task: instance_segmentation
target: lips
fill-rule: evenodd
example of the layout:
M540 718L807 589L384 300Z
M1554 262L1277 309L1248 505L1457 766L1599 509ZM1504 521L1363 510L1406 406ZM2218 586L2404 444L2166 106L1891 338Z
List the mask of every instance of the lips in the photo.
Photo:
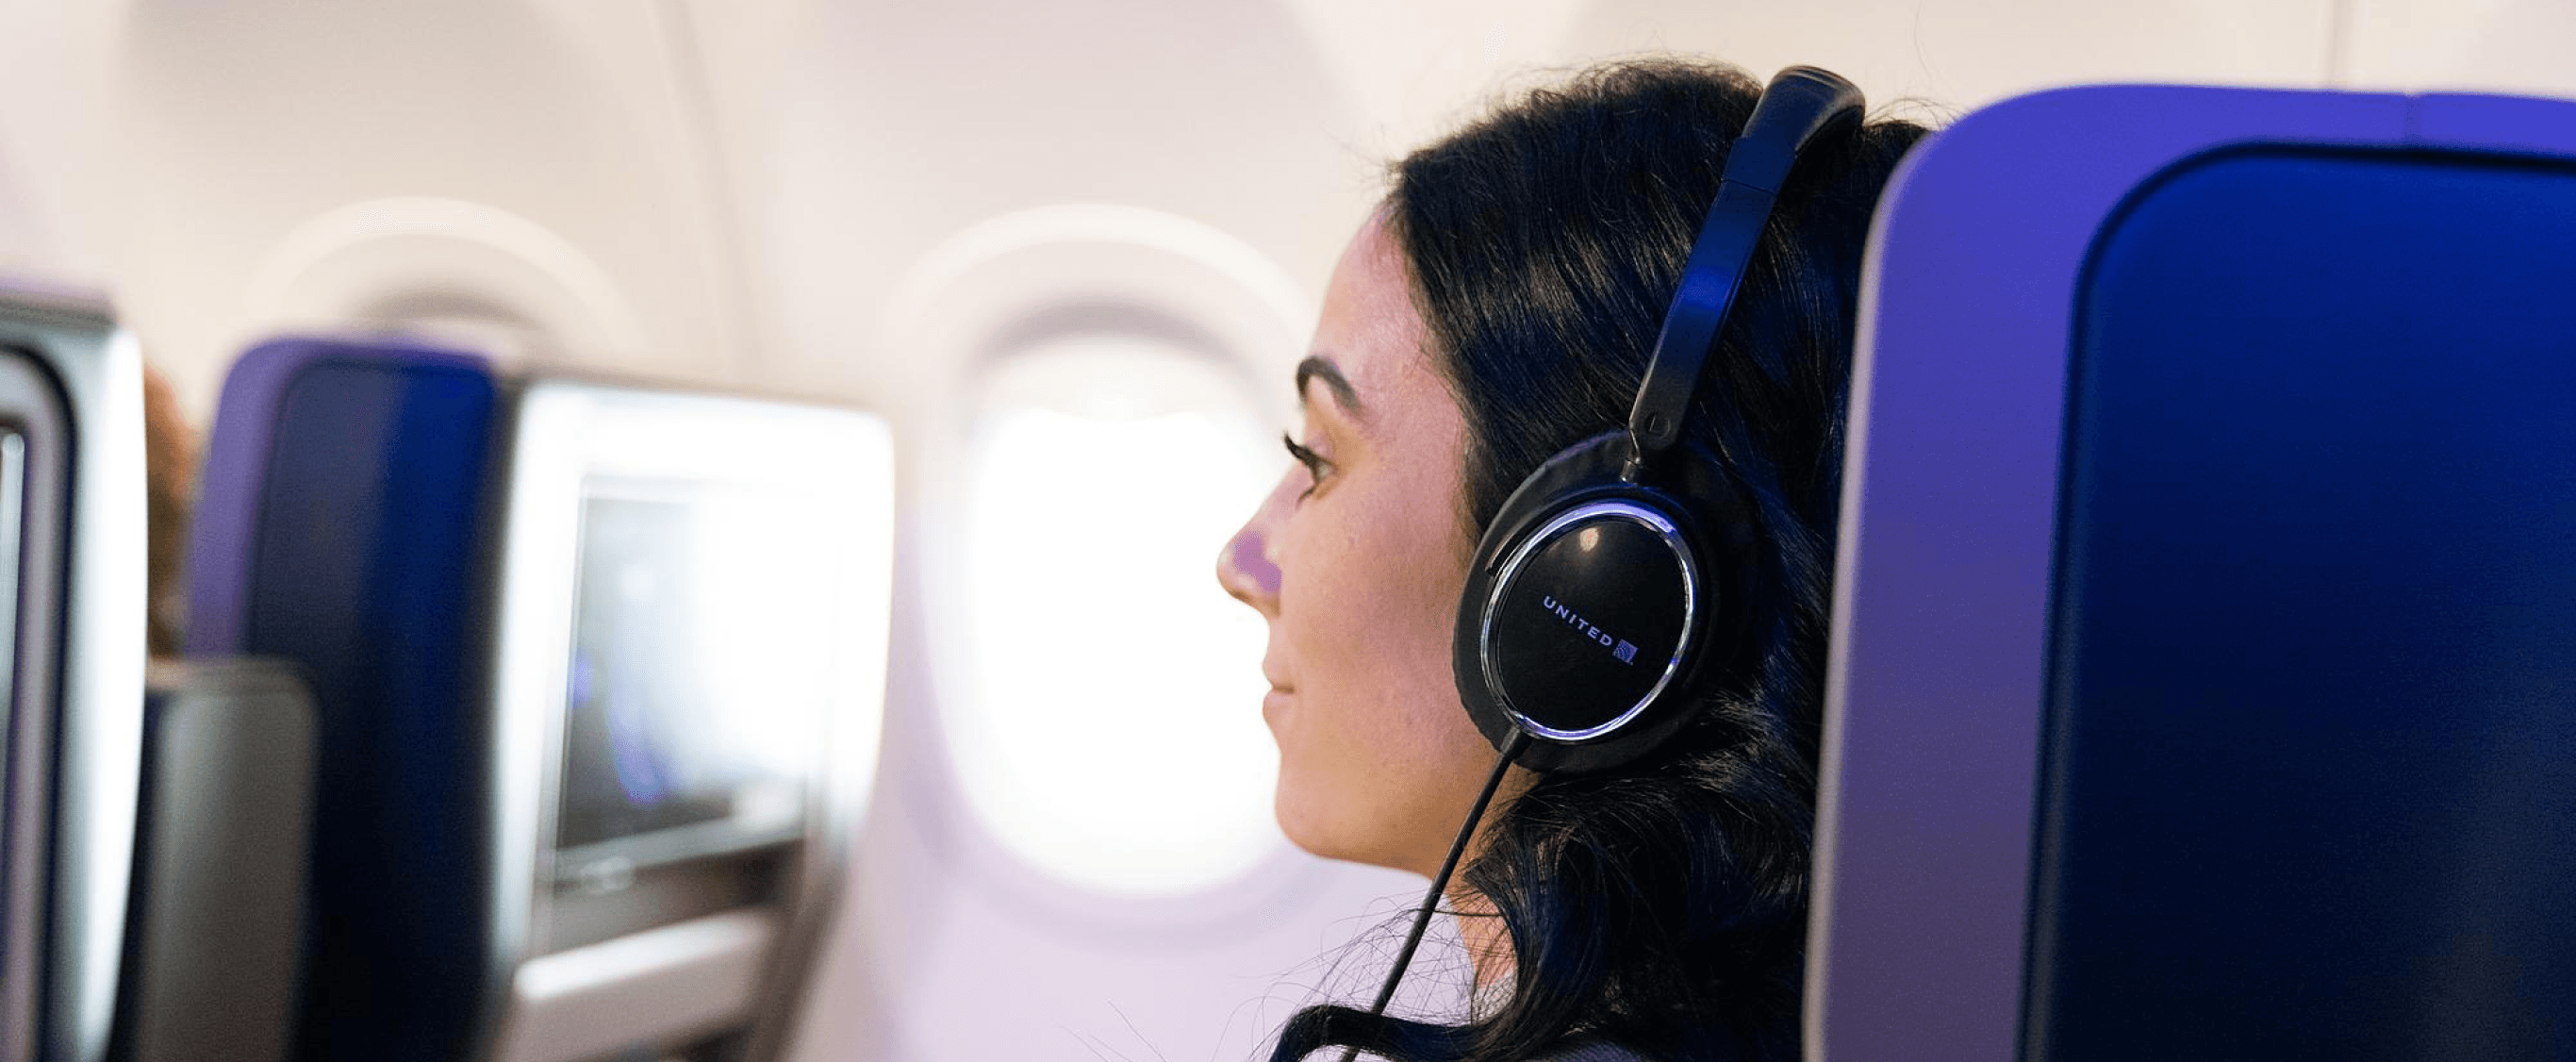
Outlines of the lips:
M1265 721L1275 726L1279 715L1284 709L1294 692L1294 688L1273 680L1270 690L1264 694L1262 701L1262 711Z
M1295 691L1294 684L1282 676L1281 669L1274 661L1275 645L1270 653L1266 653L1260 669L1270 688L1262 698L1262 711L1265 722L1276 728L1279 718Z

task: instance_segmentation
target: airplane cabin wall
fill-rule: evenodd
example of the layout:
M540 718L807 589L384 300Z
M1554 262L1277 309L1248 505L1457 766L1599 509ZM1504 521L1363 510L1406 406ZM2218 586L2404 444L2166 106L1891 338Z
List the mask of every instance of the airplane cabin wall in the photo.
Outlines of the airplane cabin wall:
M655 5L481 0L431 5L203 4L138 0L116 7L103 30L118 134L107 159L120 223L111 255L121 310L202 417L228 360L251 341L283 330L443 325L542 362L722 380L742 358L745 327L713 194L667 58L677 42Z
M976 818L952 748L968 676L959 611L980 398L1028 321L1141 322L1248 390L1244 405L1275 428L1293 415L1287 380L1333 257L1378 196L1382 163L1454 124L1530 71L1654 49L1714 55L1758 74L1806 61L1854 76L1877 106L1936 120L2015 93L2076 81L2149 80L2393 89L2470 88L2576 96L2576 15L2554 0L2309 0L2038 3L2027 0L1726 0L1323 0L1020 2L454 0L436 5L114 0L83 7L0 0L0 271L105 286L202 424L228 363L250 341L280 328L445 328L542 363L780 390L874 406L895 421L904 489L886 760L871 820L857 841L858 885L831 942L793 1059L1245 1058L1297 1004L1365 996L1412 878L1272 851L1232 881L1157 898L1102 896L1035 869ZM1456 956L1439 954L1415 994L1421 1007L1455 1007ZM1218 541L1181 562L1203 573ZM1206 710L1251 713L1251 698Z
M2352 0L2336 49L2336 82L2357 87L2388 87L2576 97L2576 68L2566 61L2571 44L2576 44L2576 8L2549 0Z
M38 0L0 0L0 274L68 286L103 287L109 279L100 251L104 239L82 187L97 176L94 164L106 125L100 107L102 75L83 43L86 21L74 6Z

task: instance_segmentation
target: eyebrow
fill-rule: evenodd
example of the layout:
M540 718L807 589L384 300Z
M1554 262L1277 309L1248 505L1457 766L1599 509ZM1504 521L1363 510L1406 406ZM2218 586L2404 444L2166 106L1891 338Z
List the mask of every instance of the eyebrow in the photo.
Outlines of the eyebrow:
M1321 380L1344 409L1355 416L1365 415L1366 409L1348 378L1329 360L1319 355L1310 355L1299 363L1295 371L1296 388L1302 402L1310 381Z

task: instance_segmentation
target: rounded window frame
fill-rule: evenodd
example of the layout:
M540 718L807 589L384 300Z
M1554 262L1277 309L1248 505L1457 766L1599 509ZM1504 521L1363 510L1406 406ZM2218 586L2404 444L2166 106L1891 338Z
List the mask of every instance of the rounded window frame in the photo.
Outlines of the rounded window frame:
M968 544L979 407L990 375L1048 344L1088 336L1132 335L1207 358L1211 367L1235 379L1257 421L1285 423L1294 410L1288 388L1261 389L1262 378L1287 379L1313 320L1314 302L1257 250L1211 227L1146 208L1079 204L1007 214L964 229L917 262L896 288L883 348L938 368L909 450L920 518L941 533L918 534L922 623L929 675L926 711L935 718L905 739L937 797L901 801L979 888L995 889L999 906L1039 914L1056 931L1150 946L1213 935L1239 935L1245 918L1286 918L1301 910L1327 868L1283 840L1236 872L1174 891L1113 893L1064 877L1013 846L974 804L953 743L963 738L961 708L975 692ZM1211 576L1206 593L1222 601Z

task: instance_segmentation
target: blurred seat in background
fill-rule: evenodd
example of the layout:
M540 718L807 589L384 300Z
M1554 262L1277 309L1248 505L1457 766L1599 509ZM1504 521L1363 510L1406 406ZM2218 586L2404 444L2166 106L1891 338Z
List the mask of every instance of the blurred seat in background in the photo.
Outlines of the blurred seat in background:
M566 1062L609 1056L757 1059L779 1049L846 859L844 849L870 783L883 700L894 525L891 436L880 418L844 409L510 374L471 352L400 339L283 339L250 350L229 375L211 435L191 562L191 653L271 655L294 662L312 682L319 712L317 805L310 865L315 929L297 1036L299 1059Z
M0 284L0 643L10 650L0 684L0 894L0 1058L91 1062L106 1051L123 951L142 733L145 585L140 359L100 299Z

